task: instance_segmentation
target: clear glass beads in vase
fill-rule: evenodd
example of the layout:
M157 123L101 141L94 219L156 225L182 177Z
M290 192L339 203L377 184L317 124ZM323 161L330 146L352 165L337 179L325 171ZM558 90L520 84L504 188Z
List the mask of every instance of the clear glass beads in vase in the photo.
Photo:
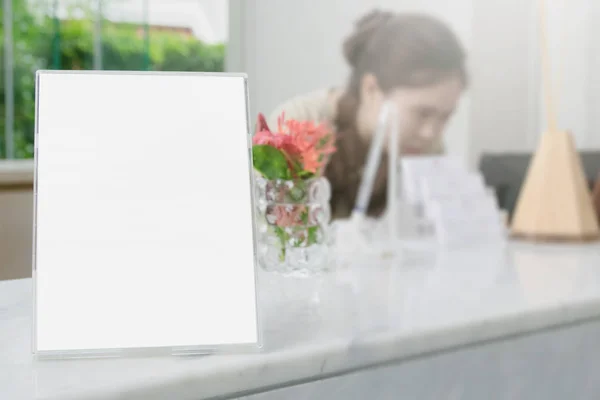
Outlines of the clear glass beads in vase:
M329 255L329 223L331 219L330 203L331 191L328 179L320 177L303 180L268 180L257 174L256 179L256 188L258 257L261 267L265 270L291 275L310 276L330 269L332 265Z

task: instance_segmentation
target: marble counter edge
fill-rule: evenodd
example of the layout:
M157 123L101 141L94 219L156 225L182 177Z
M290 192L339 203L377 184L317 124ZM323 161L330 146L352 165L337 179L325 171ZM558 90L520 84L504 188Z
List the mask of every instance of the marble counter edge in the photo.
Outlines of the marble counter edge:
M509 337L534 333L541 330L555 328L600 317L600 298L578 300L574 303L558 304L537 311L507 313L492 319L405 334L390 332L378 334L370 334L368 338L340 339L272 353L266 352L256 356L245 358L245 362L211 369L210 373L201 370L188 372L184 375L167 377L143 386L112 388L101 393L79 393L68 396L47 397L46 400L97 400L111 398L142 399L146 400L169 398L188 399L192 400L235 397L322 379L388 364L397 363L438 352L447 351L463 347L476 346L486 342L505 339Z

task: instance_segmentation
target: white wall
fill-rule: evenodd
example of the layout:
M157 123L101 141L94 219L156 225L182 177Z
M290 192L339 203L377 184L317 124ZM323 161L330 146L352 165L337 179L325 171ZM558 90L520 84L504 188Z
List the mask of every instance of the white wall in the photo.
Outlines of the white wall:
M600 5L598 0L554 0L548 7L549 48L551 61L551 71L553 78L559 128L571 130L575 137L578 148L600 148L600 135L598 131L600 124L600 116L597 111L600 104L600 35L600 29L597 22L600 15ZM543 102L540 102L540 125L546 129L546 114Z
M341 54L341 40L349 32L356 17L371 9L373 0L355 0L345 1L342 8L337 1L307 0L300 1L284 0L230 0L230 15L240 18L240 33L231 21L231 26L229 46L238 47L234 35L238 34L242 59L228 64L230 71L244 71L248 73L251 92L253 114L259 111L267 113L280 102L293 95L330 85L344 84L347 74L347 69ZM236 15L235 9L242 9L242 15Z
M472 84L457 114L448 129L446 140L450 152L464 157L470 164L474 164L482 152L531 150L536 146L540 132L544 129L540 91L537 0L344 0L344 8L332 0L231 0L230 14L238 19L230 22L229 70L248 72L253 116L259 111L268 112L278 103L293 95L328 85L344 84L348 71L341 54L341 40L350 32L354 21L363 13L375 7L392 9L397 11L416 10L430 12L451 24L468 49ZM556 0L548 3L551 47L557 47L561 35L567 37L568 45L562 54L565 61L560 99L562 127L573 129L580 147L600 147L600 136L591 128L600 127L600 114L592 112L600 105L600 76L600 40L594 39L594 19L600 15L600 2L593 0ZM560 34L567 26L567 35ZM552 49L554 59L557 51Z
M590 147L596 149L600 149L600 48L600 24L596 21L600 21L600 2L596 0L587 0L589 3L589 11L585 20L587 28L584 30L585 44L586 51L582 53L583 62L587 65L586 76L586 80L584 84L585 92L584 96L587 101L586 114L587 125L584 137L584 141L580 143L581 147ZM578 32L574 31L572 35L576 36Z
M537 142L539 115L539 78L537 70L537 50L535 16L537 0L479 0L473 2L473 36L471 52L472 66L471 108L469 137L470 149L470 159L473 163L482 152L496 152L532 150Z

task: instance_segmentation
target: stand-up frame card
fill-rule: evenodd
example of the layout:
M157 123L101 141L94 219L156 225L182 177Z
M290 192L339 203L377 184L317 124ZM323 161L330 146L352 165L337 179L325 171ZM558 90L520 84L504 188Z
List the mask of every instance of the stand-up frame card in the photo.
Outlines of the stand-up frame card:
M251 143L246 76L234 74L74 71L39 71L36 78L35 193L34 212L34 293L33 354L46 357L121 355L133 353L179 354L257 350L262 346L257 295L257 276Z

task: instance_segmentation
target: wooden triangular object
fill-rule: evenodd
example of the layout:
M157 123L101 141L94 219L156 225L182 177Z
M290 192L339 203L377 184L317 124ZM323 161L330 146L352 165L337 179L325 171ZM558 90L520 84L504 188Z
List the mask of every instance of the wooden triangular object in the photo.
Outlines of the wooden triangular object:
M599 224L600 224L600 173L599 171L598 175L593 191L593 201L595 208Z
M514 236L536 240L557 240L580 241L597 239L600 235L599 226L581 160L575 147L573 138L569 132L550 132L544 134L529 166L525 180L522 186L512 220L511 232Z

